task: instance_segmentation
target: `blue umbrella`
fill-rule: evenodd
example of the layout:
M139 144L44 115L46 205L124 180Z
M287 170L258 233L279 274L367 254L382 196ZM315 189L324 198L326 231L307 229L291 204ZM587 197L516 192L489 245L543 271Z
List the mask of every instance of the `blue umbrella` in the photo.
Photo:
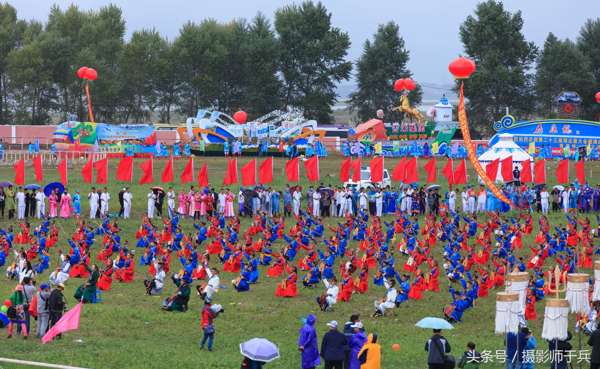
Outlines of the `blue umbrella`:
M30 184L26 186L23 188L27 190L37 191L41 186L40 186L36 184Z
M9 325L10 322L5 313L1 312L0 313L0 321L3 321L5 327Z
M241 354L255 361L269 362L280 357L279 350L277 346L271 342L265 339L259 338L254 338L246 342L240 344L240 350Z
M454 328L450 323L445 320L440 318L430 317L426 317L419 321L415 326L423 328L440 329L454 329Z
M44 190L44 194L47 196L50 196L52 190L53 190L56 188L58 188L60 194L61 193L64 191L64 186L59 182L54 182L45 186Z

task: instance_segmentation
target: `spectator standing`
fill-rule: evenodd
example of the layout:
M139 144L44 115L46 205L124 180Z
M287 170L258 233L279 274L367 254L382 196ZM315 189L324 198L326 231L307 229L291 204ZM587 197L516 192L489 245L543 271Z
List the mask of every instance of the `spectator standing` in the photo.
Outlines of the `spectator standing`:
M351 326L358 322L360 322L359 318L360 314L355 314L351 316L350 317L349 321L345 323L344 327L343 332L346 337L346 338L349 342L350 339L354 334L355 329ZM344 368L348 368L349 364L350 354L350 350L351 350L348 343L344 346L345 353L345 357L346 356L344 364Z
M358 355L358 359L361 364L361 369L380 369L381 367L380 361L381 357L381 347L378 343L378 336L375 334L370 334L367 339L367 342L363 346Z
M523 353L522 359L521 369L534 369L535 358L534 351L536 347L536 342L531 331L527 328L525 326L522 330L526 337L526 342Z
M22 282L23 286L23 292L25 296L25 301L24 306L25 312L25 316L27 332L29 334L30 330L31 316L29 312L29 306L33 300L36 293L37 289L33 284L33 281L31 277L25 277ZM20 333L20 327L17 327L17 332Z
M480 353L475 351L475 345L472 341L467 344L467 350L461 358L458 365L458 368L463 369L479 369L482 358Z
M61 318L63 313L66 309L66 301L62 293L65 287L63 283L58 283L57 288L52 291L49 298L50 320L50 324L49 328L52 328ZM58 339L62 338L62 334L57 335Z
M51 293L50 292L50 285L43 283L40 285L41 290L37 294L37 313L38 317L37 324L37 330L36 335L38 338L42 338L48 330L49 319L50 315L49 301Z
M301 358L301 369L313 369L321 364L318 349L318 341L314 325L316 321L316 317L312 314L309 314L306 319L306 324L302 328L300 332L299 343L299 349L302 353Z
M592 347L590 362L590 369L596 369L600 368L600 329L597 329L592 332L587 342L588 345Z
M27 331L25 317L25 311L24 307L25 301L25 295L23 291L23 286L18 284L9 299L11 302L10 310L7 313L8 318L10 319L9 326L8 339L12 338L12 334L15 323L22 328L24 339L27 339Z
M346 336L338 330L338 324L336 320L326 324L331 328L323 337L321 347L321 356L325 361L325 369L343 369L343 365L345 358L344 347L347 342Z
M122 217L124 214L124 195L126 191L126 190L124 187L118 194L118 199L120 206L118 217Z
M206 297L204 306L202 310L202 326L204 334L201 344L200 350L202 350L207 340L208 340L208 351L212 351L212 345L213 343L215 330L214 329L213 320L218 317L218 314L223 311L218 304L214 308L211 304L212 300Z
M428 353L428 361L429 369L444 369L444 365L446 354L451 352L451 347L449 343L441 334L441 329L433 329L433 336L427 341L425 345L425 349Z
M568 369L568 357L569 359L568 351L572 351L572 345L568 341L572 340L572 335L569 330L568 335L566 340L548 340L550 353L551 363L550 367L553 369ZM594 351L592 351L592 356L590 362L590 369L594 368L598 368L600 367L599 363L594 366ZM554 359L558 358L558 360L555 364ZM555 350L560 352L554 352ZM598 352L595 353L598 355ZM589 345L589 339L588 342Z
M360 369L362 365L358 357L360 352L367 341L367 336L365 335L362 322L358 321L351 326L355 333L348 341L348 345L350 348L350 352L349 369Z
M517 335L513 333L508 333L507 338L504 343L506 347L507 361L506 369L519 369L523 351L527 340L525 334L522 332L518 332L518 349L517 346Z

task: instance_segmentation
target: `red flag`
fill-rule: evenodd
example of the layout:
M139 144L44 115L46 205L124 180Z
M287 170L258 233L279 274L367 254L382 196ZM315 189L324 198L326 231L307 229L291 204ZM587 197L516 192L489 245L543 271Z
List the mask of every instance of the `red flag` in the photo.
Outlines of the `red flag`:
M356 183L358 183L361 179L361 159L359 156L359 158L352 162L350 166L350 168L354 170L353 174L352 181Z
M466 162L464 158L456 169L455 168L454 175L454 184L466 184L467 182L466 166Z
M520 177L520 181L524 183L529 183L533 181L532 178L531 160L526 160L521 163L522 168Z
M241 169L242 183L243 186L251 186L256 184L256 159L255 159L244 165Z
M24 159L19 160L14 166L15 174L15 184L18 185L24 185L25 181L25 164Z
M534 174L535 178L534 179L535 183L546 183L545 163L545 159L543 159L534 164Z
M42 182L43 180L43 172L41 156L36 156L38 157L33 158L33 162L35 171L36 178L36 182Z
M299 158L297 157L293 159L286 162L286 170L287 174L288 182L298 182L299 180Z
M133 166L134 156L124 156L119 163L116 175L116 179L121 181L132 182Z
M105 184L107 183L108 171L108 158L106 158L96 162L93 164L96 169L97 179L97 183L100 184Z
M383 157L378 157L376 158L371 160L370 164L369 164L371 171L371 182L375 184L376 183L381 182L383 181L384 161Z
M80 317L82 306L82 302L78 304L62 316L58 322L51 328L46 333L42 339L43 344L50 341L56 336L60 334L69 330L77 330L79 326Z
M436 167L436 159L434 156L424 167L424 168L428 173L428 175L426 183L429 183L436 182L436 176L437 172Z
M501 161L501 172L502 178L504 182L508 182L513 180L513 160L512 155Z
M559 163L556 173L557 175L557 179L558 183L568 183L569 181L569 160L564 160L560 162Z
M340 174L340 180L342 183L347 182L349 181L350 175L350 171L351 163L352 161L350 157L342 162Z
M279 152L283 152L284 151L283 148L283 140L280 140L278 148Z
M406 183L414 183L419 181L418 176L417 159L413 157L411 160L406 163Z
M203 165L203 166L199 172L197 177L198 181L198 185L199 187L203 187L208 186L207 168L206 163L206 161Z
M576 177L580 184L585 184L584 162L582 159L581 159L575 163L576 173Z
M455 183L454 180L454 176L453 161L452 159L448 159L447 163L442 172L446 177L448 182L449 186L451 186Z
M171 156L168 161L163 171L161 178L162 183L164 184L167 182L172 182L174 178L173 165L173 157ZM191 169L192 167L192 172L190 178L190 180L185 182L189 182L193 181L193 157L191 157L189 162L184 171L184 173L182 173L182 183L186 183L184 182L183 181L183 175L190 165L190 162L192 162Z
M83 177L85 183L92 183L93 171L93 157L90 158L90 159L82 169L81 173Z
M493 161L492 162L487 164L485 169L486 173L486 174L490 179L491 181L495 181L497 177L498 169L498 168L500 164L500 159L498 158Z
M185 168L180 177L181 179L182 184L184 183L191 182L195 179L194 178L193 157L190 157L190 158ZM173 170L172 157L170 163L171 169L171 173Z
M319 165L318 156L313 156L305 162L304 161L304 165L306 169L307 176L310 182L320 181L319 180Z
M153 159L151 158L139 166L144 172L139 183L140 185L148 183L153 183Z
M61 182L63 185L67 185L68 184L67 167L67 161L66 156L60 163L58 167L58 171L60 175L61 181Z
M394 169L393 173L392 174L392 180L395 181L405 181L406 177L406 157L404 157L398 164Z
M74 142L75 150L79 151L80 149L80 140L79 138Z
M269 183L273 182L273 157L270 157L265 161L260 164L259 169L259 180L261 184Z
M225 178L224 177L223 185L229 185L231 184L238 183L237 166L237 162L235 158L234 159L229 161L227 170Z

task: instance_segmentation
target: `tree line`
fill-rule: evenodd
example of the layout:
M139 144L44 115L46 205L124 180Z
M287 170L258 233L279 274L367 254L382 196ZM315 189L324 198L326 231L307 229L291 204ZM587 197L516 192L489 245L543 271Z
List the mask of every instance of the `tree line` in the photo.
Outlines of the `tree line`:
M354 62L348 60L348 50L351 44L348 33L332 25L331 14L321 2L306 1L277 8L272 21L260 11L251 19L238 18L224 24L212 19L184 23L175 39L167 39L155 29L134 30L129 40L125 40L126 22L119 7L111 5L92 11L84 11L74 5L64 10L54 4L46 21L19 19L15 7L0 3L0 124L49 124L53 113L59 113L64 121L69 114L75 114L80 121L87 120L87 104L84 81L77 77L77 71L82 65L96 69L99 77L90 83L92 105L96 121L109 123L130 122L180 122L183 118L196 115L198 109L216 110L227 113L243 110L253 119L275 110L300 109L306 118L327 124L333 121L332 105L339 99L334 88L341 82L355 78L358 87L349 96L349 108L361 122L375 117L376 110L382 109L390 122L403 120L402 113L390 111L398 104L399 94L392 88L396 79L413 77L407 65L411 55L402 38L399 25L393 22L379 25L372 38L364 41L362 55ZM577 91L583 98L582 118L597 120L600 110L593 97L600 88L600 19L588 20L584 25L577 40L560 40L550 33L542 51L522 35L523 20L520 12L512 13L505 11L501 2L489 0L477 5L475 11L460 25L459 36L464 46L464 55L476 61L477 69L466 85L467 112L474 137L491 137L493 123L503 116L507 106L516 119L554 116L553 99L563 90ZM408 95L412 106L419 106L423 96L419 83Z

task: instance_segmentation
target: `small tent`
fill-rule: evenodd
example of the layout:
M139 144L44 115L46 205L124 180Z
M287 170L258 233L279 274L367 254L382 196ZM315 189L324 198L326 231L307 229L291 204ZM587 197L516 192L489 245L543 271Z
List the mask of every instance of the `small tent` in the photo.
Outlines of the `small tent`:
M527 160L532 161L532 169L533 167L533 161L532 157L514 142L513 135L509 134L500 134L498 142L479 157L478 159L481 165L484 169L490 163L499 158L500 162L512 155L513 168L517 167L522 171L522 167L521 163ZM501 164L498 167L498 173L496 179L497 182L503 181L501 173Z

